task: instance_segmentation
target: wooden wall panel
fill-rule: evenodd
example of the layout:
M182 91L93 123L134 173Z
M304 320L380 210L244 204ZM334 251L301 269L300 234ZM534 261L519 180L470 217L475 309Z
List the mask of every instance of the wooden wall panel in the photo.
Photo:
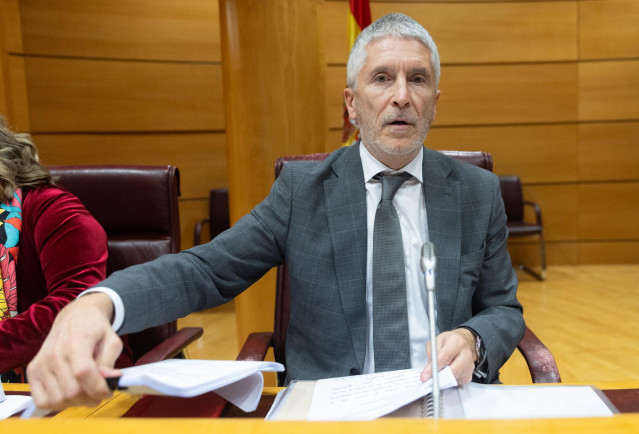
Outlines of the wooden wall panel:
M443 67L440 88L442 93L437 106L437 115L433 125L485 125L521 123L564 122L577 120L577 65L572 63L561 64L457 66ZM330 128L338 128L342 126L341 109L343 105L343 91L346 74L344 66L329 66L327 68L327 113Z
M68 56L84 56L125 59L158 59L176 61L221 61L218 2L213 0L185 0L177 2L173 0L112 0L108 1L62 0L23 0L21 4L25 52L43 55Z
M606 0L604 1L579 1L579 20L580 24L579 39L579 54L581 59L624 58L639 58L639 3L635 0Z
M538 203L541 208L544 227L545 237L547 241L571 241L579 239L578 222L580 209L579 207L578 186L574 184L542 184L538 185L524 185L523 191L524 199ZM531 211L532 210L526 209L526 217L528 221L533 221Z
M556 122L573 121L577 119L577 106L576 65L571 63L561 64L554 64L459 66L443 67L440 84L441 94L438 104L436 121L437 125L465 125Z
M577 2L506 2L502 3L486 2L452 4L444 2L371 2L371 15L374 20L387 13L400 12L407 14L424 26L434 38L443 64L458 63L518 62L573 60L577 59ZM325 7L327 30L325 40L327 51L327 63L332 64L345 64L348 55L347 24L348 2L326 2Z
M5 24L6 21L5 16L5 10L6 8L4 0L0 0L0 79L0 114L4 114L6 117L7 109L10 105L7 99L7 93L11 83L9 80L9 65L8 54L5 48L7 38L5 34L6 33Z
M329 0L324 2L324 21L325 25L324 36L324 40L326 61L328 65L337 64L345 65L350 51L348 39L348 21L349 5L347 1L333 1Z
M182 222L182 226L206 216L209 189L227 185L226 156L218 1L214 0L96 0L89 2L77 0L46 1L42 0L0 0L11 3L19 17L10 24L20 29L20 37L12 42L14 56L12 67L17 85L12 89L25 102L19 129L34 131L45 162L52 164L174 164L180 168L182 188L181 207L188 200L201 205L190 210L200 214ZM192 228L183 229L183 241L192 242ZM22 64L22 79L18 76Z
M176 134L167 134L33 134L34 140L40 152L41 161L46 165L112 164L173 165L180 169L181 199L208 198L210 188L227 187L226 139L224 133L208 133Z
M546 241L546 258L548 264L559 265L575 265L579 264L579 243L574 241ZM540 255L538 243L532 237L531 240L523 242L519 240L509 242L508 248L513 264L517 266L524 264L538 270L540 266Z
M26 94L24 62L20 59L16 59L13 53L20 49L22 38L21 34L19 6L17 0L0 0L0 114L4 116L12 127L16 129L25 130L29 128L28 113L28 105Z
M343 118L344 96L343 92L346 86L346 66L335 66L329 65L326 69L326 96L327 118L329 128L337 128L341 129L343 124Z
M628 60L626 61L584 62L579 64L579 119L584 121L595 120L622 120L639 119L639 60Z
M639 180L639 121L625 122L582 124L579 127L579 180Z
M532 125L481 127L432 127L426 140L426 146L432 149L444 149L491 152L494 163L494 172L499 175L519 175L523 183L575 182L578 178L577 169L577 124L559 124L557 125Z
M604 183L580 184L579 189L579 234L581 239L588 240L639 240L639 227L637 223L639 215L639 182L611 182Z
M1 23L3 28L1 30L4 35L4 40L5 50L9 53L21 53L23 49L22 38L22 32L20 14L20 7L19 0L0 0L1 6L3 10Z
M342 140L342 132L341 128L332 128L327 131L326 138L326 152L330 152L336 149L341 146Z
M546 248L547 262L551 264L564 265L575 265L579 264L578 249L578 243L574 242L546 242Z
M587 242L579 243L579 263L584 264L635 264L639 263L639 241L633 240L628 241Z
M30 109L33 131L39 132L138 131L160 131L223 130L224 126L221 67L217 65L132 62L26 57L26 64Z
M8 55L9 69L9 78L10 84L8 88L7 100L10 105L8 108L8 113L10 116L10 121L13 128L19 131L30 131L30 120L29 116L30 108L28 101L28 91L27 87L25 62L22 57L13 55Z

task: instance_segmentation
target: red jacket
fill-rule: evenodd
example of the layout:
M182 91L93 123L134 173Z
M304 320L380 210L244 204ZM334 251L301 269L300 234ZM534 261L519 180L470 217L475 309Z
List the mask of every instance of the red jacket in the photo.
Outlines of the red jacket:
M105 279L107 255L107 238L103 229L77 198L64 189L48 186L35 189L23 188L22 222L17 267L18 303L18 316L0 321L0 373L26 366L38 351L49 331L57 313L82 291ZM126 349L116 364L121 367L131 365L130 357Z

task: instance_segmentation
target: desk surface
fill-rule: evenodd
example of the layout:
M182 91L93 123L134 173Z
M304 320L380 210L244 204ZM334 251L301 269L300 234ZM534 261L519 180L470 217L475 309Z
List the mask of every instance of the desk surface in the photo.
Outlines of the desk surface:
M474 433L479 432L516 433L608 433L636 433L639 427L639 414L624 414L606 418L576 419L497 420L489 420L471 421L465 420L383 419L367 422L315 423L301 422L267 422L255 419L75 419L43 419L22 421L17 419L10 419L2 422L3 429L15 432L26 432L56 434L81 433L102 434L122 434L151 432L155 434L185 432L190 434L219 433L231 434L240 433L267 434L308 434L345 433L351 434L426 433Z
M605 418L513 420L445 420L435 421L423 419L380 419L370 422L313 423L303 422L266 422L258 418L176 419L150 419L118 418L136 402L136 398L117 391L113 397L92 408L80 407L67 409L50 418L23 421L14 418L3 421L3 429L52 434L75 432L89 432L93 434L119 434L152 432L156 434L182 432L192 434L217 432L270 434L343 432L350 434L400 433L429 432L441 433L496 432L529 433L564 433L568 432L595 433L607 432L634 433L639 432L639 413L627 413ZM639 381L595 383L617 404L625 402L634 406L634 411L639 411ZM268 404L280 388L265 388L263 395L264 406L268 409ZM28 392L28 385L5 385L6 392Z

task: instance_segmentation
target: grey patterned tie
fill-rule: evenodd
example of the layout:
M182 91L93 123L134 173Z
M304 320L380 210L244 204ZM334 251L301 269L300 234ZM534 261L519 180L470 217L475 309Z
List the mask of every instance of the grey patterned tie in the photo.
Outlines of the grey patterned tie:
M382 196L375 215L373 242L373 339L375 372L411 368L406 295L405 263L400 222L392 200L396 192L410 175L404 172L380 172L374 179L382 179Z

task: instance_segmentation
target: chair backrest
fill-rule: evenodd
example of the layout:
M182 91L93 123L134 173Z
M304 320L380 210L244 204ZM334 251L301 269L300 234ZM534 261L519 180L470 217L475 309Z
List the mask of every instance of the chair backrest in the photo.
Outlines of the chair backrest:
M276 298L273 341L274 356L276 361L285 364L285 343L288 326L290 318L290 286L287 266L285 264L278 267L277 271ZM475 151L447 151L443 150L438 152L440 152L455 159L492 171L493 167L493 162L491 154L487 152ZM287 162L294 161L321 161L327 158L331 154L327 153L317 153L304 155L280 157L276 160L275 167L275 177L277 178L282 169ZM278 375L279 384L284 384L285 375Z
M230 228L230 217L228 193L228 189L224 188L210 189L209 208L209 215L210 239L214 238L222 232Z
M521 182L519 176L499 176L500 186L503 200L508 221L523 221L524 217L523 202L523 196Z
M102 226L107 234L108 242L107 274L137 264L147 262L167 253L177 253L180 249L180 228L178 203L179 189L179 173L177 168L170 166L50 166L49 170L56 180L57 184L67 189L81 200L87 209ZM128 335L128 342L135 360L147 351L176 333L178 323L172 322L136 333Z

